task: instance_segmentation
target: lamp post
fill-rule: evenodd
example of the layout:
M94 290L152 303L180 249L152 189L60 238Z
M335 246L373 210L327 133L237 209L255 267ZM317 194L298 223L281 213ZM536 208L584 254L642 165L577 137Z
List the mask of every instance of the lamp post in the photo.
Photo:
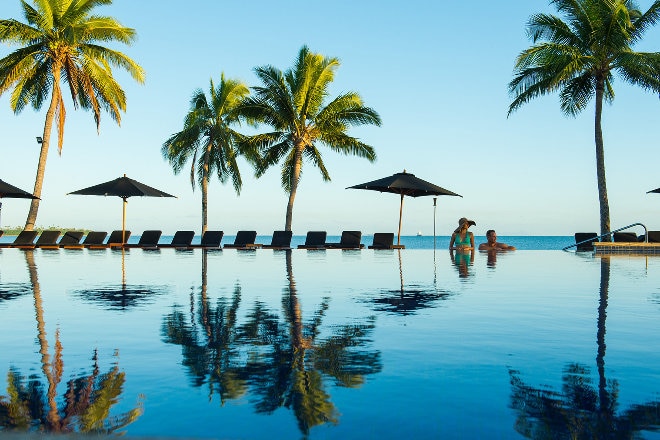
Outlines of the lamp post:
M433 223L434 249L436 248L436 210L437 204L436 206L437 198L438 197L434 197L433 200L433 208L434 206L433 215Z

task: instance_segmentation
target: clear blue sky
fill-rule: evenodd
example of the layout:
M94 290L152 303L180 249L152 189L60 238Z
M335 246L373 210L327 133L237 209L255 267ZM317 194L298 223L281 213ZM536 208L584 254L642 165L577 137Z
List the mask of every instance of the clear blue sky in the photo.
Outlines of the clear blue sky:
M66 193L125 175L179 197L175 199L130 198L126 226L135 233L154 228L170 234L179 229L201 230L201 192L192 191L186 171L176 177L159 151L164 140L181 129L193 90L201 87L207 92L210 78L219 79L221 73L257 86L253 67L269 64L287 70L302 45L341 61L331 93L355 91L382 116L382 127L363 127L351 132L377 149L376 163L323 151L332 182L323 182L316 168L305 166L294 208L293 233L303 235L309 230L327 230L330 235L357 228L367 234L397 230L399 198L390 194L344 188L405 170L464 196L438 198L436 229L439 235L449 235L460 217L475 219L477 236L494 227L500 235L571 235L577 231L599 230L593 130L593 105L576 119L562 116L557 95L538 99L506 118L510 99L507 89L516 55L531 44L525 35L525 24L532 13L553 11L546 0L485 1L449 3L414 0L405 2L357 1L255 1L247 3L204 0L119 0L97 10L137 30L138 39L133 46L110 46L129 55L147 70L146 84L138 85L122 71L115 72L126 91L128 104L120 128L104 113L98 135L90 112L76 111L67 100L67 121L62 155L51 145L37 224L109 230L121 227L121 198L71 196ZM641 221L654 230L660 229L660 196L645 192L660 186L658 138L660 123L659 96L630 87L619 80L615 82L616 100L605 108L603 120L608 188L613 228ZM278 167L256 180L248 164L242 163L244 189L238 197L231 186L212 181L209 193L209 227L233 234L240 229L254 229L265 235L284 226L287 195L280 187ZM39 150L35 137L42 134L46 108L12 114L7 94L0 98L0 178L29 191L33 188ZM433 234L433 203L430 197L404 199L403 234ZM1 226L23 225L30 204L25 200L3 199ZM19 0L3 0L0 17L23 20ZM650 30L637 50L660 51L660 29ZM14 49L0 44L0 57ZM638 1L642 9L649 8L651 0Z

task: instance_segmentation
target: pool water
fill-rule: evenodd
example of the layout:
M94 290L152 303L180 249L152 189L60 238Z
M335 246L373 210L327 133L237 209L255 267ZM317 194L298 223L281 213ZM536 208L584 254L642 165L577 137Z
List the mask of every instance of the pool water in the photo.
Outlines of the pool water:
M447 250L359 251L201 251L33 250L1 249L0 254L0 388L0 431L87 432L123 433L129 437L365 439L436 438L660 438L660 257L598 256L546 250L524 250L497 254L451 255Z

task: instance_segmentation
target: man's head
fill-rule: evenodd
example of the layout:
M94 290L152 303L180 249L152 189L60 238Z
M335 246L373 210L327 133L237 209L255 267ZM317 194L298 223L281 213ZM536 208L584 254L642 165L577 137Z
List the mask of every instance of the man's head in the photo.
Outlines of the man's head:
M491 229L486 232L486 236L488 243L492 245L493 244L497 241L497 235L495 231Z

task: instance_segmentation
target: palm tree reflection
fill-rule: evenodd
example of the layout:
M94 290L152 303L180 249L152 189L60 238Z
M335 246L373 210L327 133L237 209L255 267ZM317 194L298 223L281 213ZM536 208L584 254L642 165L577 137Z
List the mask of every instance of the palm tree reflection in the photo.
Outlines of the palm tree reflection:
M306 322L303 318L292 268L292 252L286 251L286 267L288 286L284 289L282 299L283 319L257 300L248 312L244 323L239 325L236 318L241 299L241 286L236 285L231 299L219 298L213 308L206 296L205 272L206 266L203 258L202 293L197 310L191 306L189 323L179 307L165 317L162 330L165 342L182 345L184 361L196 387L208 382L209 398L218 393L222 402L240 397L250 392L248 399L254 406L257 413L271 414L281 407L292 409L300 430L306 436L312 427L326 423L338 423L338 413L326 388L327 379L332 378L334 385L354 388L364 383L365 376L381 371L380 352L364 348L370 343L370 336L375 326L373 316L358 323L333 326L329 337L321 338L322 321L329 306L329 299L324 298L311 320Z
M23 376L18 369L11 368L8 375L7 398L0 396L0 427L4 429L64 433L78 432L83 433L110 434L125 427L136 420L142 413L141 399L135 408L118 416L110 416L111 407L118 402L125 380L125 373L120 371L117 362L106 374L100 374L96 350L93 356L92 373L69 380L64 394L59 400L63 403L62 408L58 407L57 389L61 382L64 370L64 365L59 330L55 334L55 345L53 359L51 359L46 331L40 287L33 251L28 249L25 254L33 292L37 325L37 337L40 348L42 371L47 383L47 390L35 374L28 377Z
M518 371L511 370L510 375L512 388L511 405L518 413L515 427L516 431L529 438L615 439L614 438L637 438L636 434L643 430L656 431L660 428L660 401L653 401L635 405L623 412L618 412L618 380L605 378L605 355L606 311L608 299L610 272L610 257L601 257L601 272L597 340L598 349L596 360L599 378L597 387L592 383L589 367L578 364L568 364L562 377L562 393L548 388L535 388L524 383Z

